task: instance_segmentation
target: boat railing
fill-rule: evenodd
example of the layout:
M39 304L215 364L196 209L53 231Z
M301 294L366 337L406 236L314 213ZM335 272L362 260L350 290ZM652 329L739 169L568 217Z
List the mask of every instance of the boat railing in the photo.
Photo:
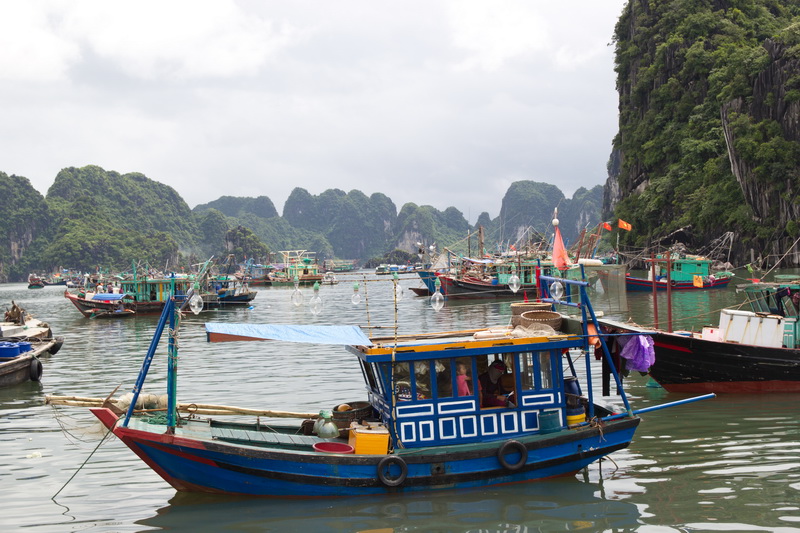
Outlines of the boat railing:
M590 334L588 330L589 323L593 324L595 332L600 332L601 328L587 293L588 282L544 275L539 275L539 284L542 290L542 301L556 305L560 305L579 309L581 313L581 323L584 354L590 352L589 343L590 336L598 338L603 355L613 376L628 415L634 416L626 394L623 388L621 379L614 363L603 335ZM588 382L588 403L590 407L594 405L593 396L593 387ZM591 357L585 357L587 379L591 379ZM578 302L573 301L572 287L578 290Z

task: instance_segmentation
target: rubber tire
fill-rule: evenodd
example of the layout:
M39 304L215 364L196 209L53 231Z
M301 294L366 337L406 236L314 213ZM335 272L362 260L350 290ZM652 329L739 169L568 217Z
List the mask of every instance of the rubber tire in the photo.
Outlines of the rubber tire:
M395 455L387 455L379 461L377 468L377 474L381 483L388 487L395 487L401 485L406 480L408 473L408 469L407 464L403 458ZM394 464L399 466L401 471L399 476L395 478L389 478L384 470Z
M527 463L528 451L524 444L518 441L512 439L503 443L498 450L497 455L500 464L506 469L510 471L518 471ZM520 458L518 462L513 464L508 462L505 456L511 452L516 452L520 454Z
M49 350L50 355L54 355L58 353L62 346L64 341L64 337L55 337L56 342L53 347Z
M677 281L673 279L670 280L670 284L672 287L676 287L677 285Z
M29 372L29 376L31 381L38 382L41 378L43 370L41 361L35 357L31 361Z

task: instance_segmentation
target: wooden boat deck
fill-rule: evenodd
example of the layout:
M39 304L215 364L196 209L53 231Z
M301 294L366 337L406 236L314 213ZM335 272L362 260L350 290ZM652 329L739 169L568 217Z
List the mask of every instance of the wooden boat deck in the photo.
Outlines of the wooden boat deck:
M210 430L212 439L239 444L274 448L293 449L304 451L312 451L314 444L331 440L300 434L291 434L274 431L267 428L261 430L236 428L219 426L212 426Z

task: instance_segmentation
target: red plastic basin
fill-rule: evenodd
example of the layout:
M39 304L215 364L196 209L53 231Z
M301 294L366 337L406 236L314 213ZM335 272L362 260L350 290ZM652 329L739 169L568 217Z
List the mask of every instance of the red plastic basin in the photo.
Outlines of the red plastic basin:
M320 442L313 445L313 449L318 452L332 453L343 454L354 454L354 447L346 443L330 442Z

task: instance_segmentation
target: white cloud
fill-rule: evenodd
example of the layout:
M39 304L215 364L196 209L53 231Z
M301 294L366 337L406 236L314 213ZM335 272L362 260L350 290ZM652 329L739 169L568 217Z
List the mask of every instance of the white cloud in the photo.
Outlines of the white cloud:
M507 61L546 49L552 37L538 12L537 3L520 0L489 2L478 0L450 0L448 4L448 12L452 33L453 42L456 46L470 51L471 55L456 67L465 69L478 68L493 71L503 66Z
M120 172L139 172L174 187L193 206L225 195L269 196L280 212L292 188L302 187L317 195L328 188L386 193L399 207L407 202L457 208L474 219L483 210L496 217L506 185L521 178L555 183L568 195L580 186L591 187L605 180L605 166L617 125L617 108L611 47L607 47L624 0L549 3L498 0L492 3L416 0L394 3L359 0L294 2L259 0L102 2L101 0L0 3L0 85L0 145L4 148L1 171L28 177L44 193L62 167L96 164Z
M79 47L74 43L53 31L53 19L60 17L60 9L51 10L45 5L35 2L0 2L0 79L9 82L48 82L63 78L68 67L80 57Z

